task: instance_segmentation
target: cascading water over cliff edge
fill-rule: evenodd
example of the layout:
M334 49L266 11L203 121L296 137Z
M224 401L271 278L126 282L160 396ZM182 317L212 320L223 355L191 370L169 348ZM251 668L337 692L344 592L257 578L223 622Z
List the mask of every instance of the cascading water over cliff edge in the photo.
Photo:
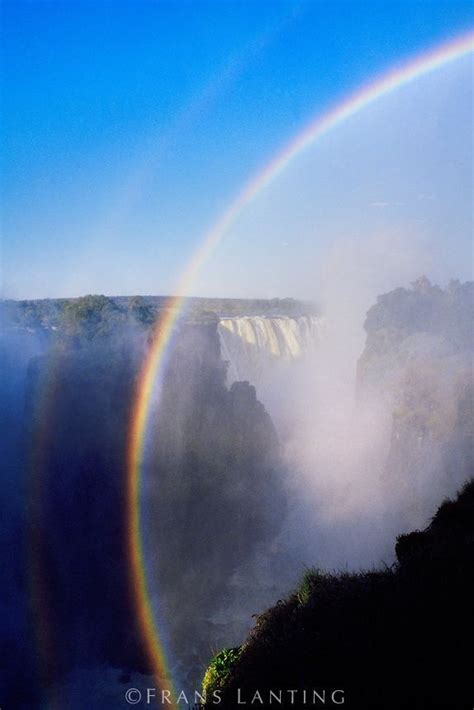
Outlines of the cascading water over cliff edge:
M283 365L287 365L300 359L314 350L320 338L323 320L314 316L304 315L297 317L279 316L275 317L251 316L221 318L218 324L218 331L222 357L228 364L227 378L230 385L233 381L246 380L257 386L269 376L271 372Z

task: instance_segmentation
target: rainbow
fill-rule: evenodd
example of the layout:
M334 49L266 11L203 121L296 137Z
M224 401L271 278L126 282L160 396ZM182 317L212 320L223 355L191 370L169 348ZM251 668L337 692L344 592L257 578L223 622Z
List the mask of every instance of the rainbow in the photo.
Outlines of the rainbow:
M176 291L177 295L169 299L163 316L158 321L153 334L152 343L142 368L132 409L127 466L127 526L132 585L137 613L146 649L156 677L161 681L171 681L163 646L151 607L146 577L142 544L140 502L141 474L149 411L152 394L163 378L164 356L170 345L175 324L180 316L185 298L202 266L219 244L243 209L253 201L261 191L283 172L289 163L320 138L380 98L455 60L468 55L474 48L474 32L470 32L434 48L399 66L364 86L335 107L318 116L299 134L284 147L282 151L248 182L203 238L180 279Z

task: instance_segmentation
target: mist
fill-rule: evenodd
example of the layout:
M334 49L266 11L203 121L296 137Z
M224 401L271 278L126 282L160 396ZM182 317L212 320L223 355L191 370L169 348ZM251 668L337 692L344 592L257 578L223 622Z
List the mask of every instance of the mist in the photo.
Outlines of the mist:
M369 309L377 303L378 296L400 288L408 289L423 274L431 275L433 267L432 255L426 240L409 233L387 233L366 238L340 240L325 253L315 277L314 299L320 324L316 343L300 359L292 362L276 362L257 376L249 370L257 389L257 395L266 406L276 426L283 446L288 492L288 513L276 543L279 553L287 557L287 577L282 585L291 585L308 565L330 570L371 568L394 562L394 542L400 533L426 526L444 497L455 494L469 475L463 463L455 471L456 447L453 442L420 441L419 450L408 455L407 470L401 473L394 442L399 435L394 424L402 395L406 373L412 368L416 381L421 380L427 367L440 366L430 386L444 391L435 402L440 417L455 416L451 412L460 402L459 379L469 369L469 356L456 355L442 326L428 321L416 327L417 333L395 335L393 351L400 362L389 362L383 383L376 387L364 383L363 358L366 341L372 347L364 326Z
M258 301L199 299L188 304L169 347L159 396L150 411L141 500L147 581L174 680L184 689L198 688L206 663L219 648L239 646L253 623L253 617L291 592L307 566L332 570L370 568L393 562L394 539L402 532L425 525L445 496L454 494L469 474L472 329L472 285L454 282L442 289L419 277L429 266L422 243L390 237L341 242L328 252L315 282L315 305L292 300ZM128 430L139 372L150 346L151 330L166 302L159 298L110 299L99 295L73 300L2 304L9 317L2 336L4 424L4 456L9 474L2 483L7 505L3 537L10 570L1 582L11 630L4 637L9 659L6 696L19 698L18 666L26 667L31 682L22 706L34 707L39 696L57 693L72 709L85 683L97 688L99 704L112 707L134 677L142 685L153 671L143 648L130 581L125 498ZM222 326L244 320L248 327L234 332L223 351Z
M294 368L283 407L273 414L285 433L285 455L294 496L292 508L283 537L287 536L303 564L321 566L327 569L358 568L393 562L393 539L404 527L401 516L387 524L387 512L393 509L390 491L384 483L384 470L390 447L392 410L379 394L364 390L357 383L357 364L365 345L364 323L368 309L375 303L377 295L401 285L407 286L421 274L429 271L429 258L421 240L391 234L364 239L339 241L325 256L322 267L316 277L317 291L314 295L324 320L323 334L313 352ZM440 501L445 492L440 490Z

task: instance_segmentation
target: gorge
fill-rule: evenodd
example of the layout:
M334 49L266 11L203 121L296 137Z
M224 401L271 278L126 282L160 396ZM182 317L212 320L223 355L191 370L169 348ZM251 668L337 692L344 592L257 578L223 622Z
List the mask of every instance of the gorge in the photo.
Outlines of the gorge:
M398 534L425 527L445 496L454 496L471 474L472 430L472 285L454 282L443 289L422 280L379 297L366 316L366 344L358 363L348 362L353 375L345 384L338 363L351 355L333 337L334 326L310 305L286 299L273 301L191 299L177 329L166 367L161 402L151 413L155 433L146 450L142 517L149 584L160 615L172 676L183 689L195 688L216 649L241 646L257 615L290 593L307 566L353 572L395 562L394 541ZM2 303L2 422L8 434L3 449L6 474L1 481L9 508L2 522L2 555L12 563L0 578L4 615L11 620L1 645L9 684L2 697L15 698L15 707L35 708L43 694L60 689L74 710L73 689L82 683L95 688L96 708L117 707L127 683L146 684L152 670L143 648L130 589L124 490L130 408L141 363L149 348L151 329L168 301L155 297L116 298L90 296L78 299ZM36 564L25 558L24 540L32 541ZM15 668L26 668L20 680Z

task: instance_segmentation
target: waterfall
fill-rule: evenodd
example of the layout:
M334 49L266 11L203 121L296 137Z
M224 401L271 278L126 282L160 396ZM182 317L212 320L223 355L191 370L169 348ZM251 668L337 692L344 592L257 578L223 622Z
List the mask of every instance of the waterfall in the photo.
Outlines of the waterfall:
M312 316L287 317L243 316L244 317L221 318L218 325L218 331L222 358L228 362L227 380L230 385L233 381L246 380L257 386L278 368L296 361L312 351L319 339L322 324L322 320Z

